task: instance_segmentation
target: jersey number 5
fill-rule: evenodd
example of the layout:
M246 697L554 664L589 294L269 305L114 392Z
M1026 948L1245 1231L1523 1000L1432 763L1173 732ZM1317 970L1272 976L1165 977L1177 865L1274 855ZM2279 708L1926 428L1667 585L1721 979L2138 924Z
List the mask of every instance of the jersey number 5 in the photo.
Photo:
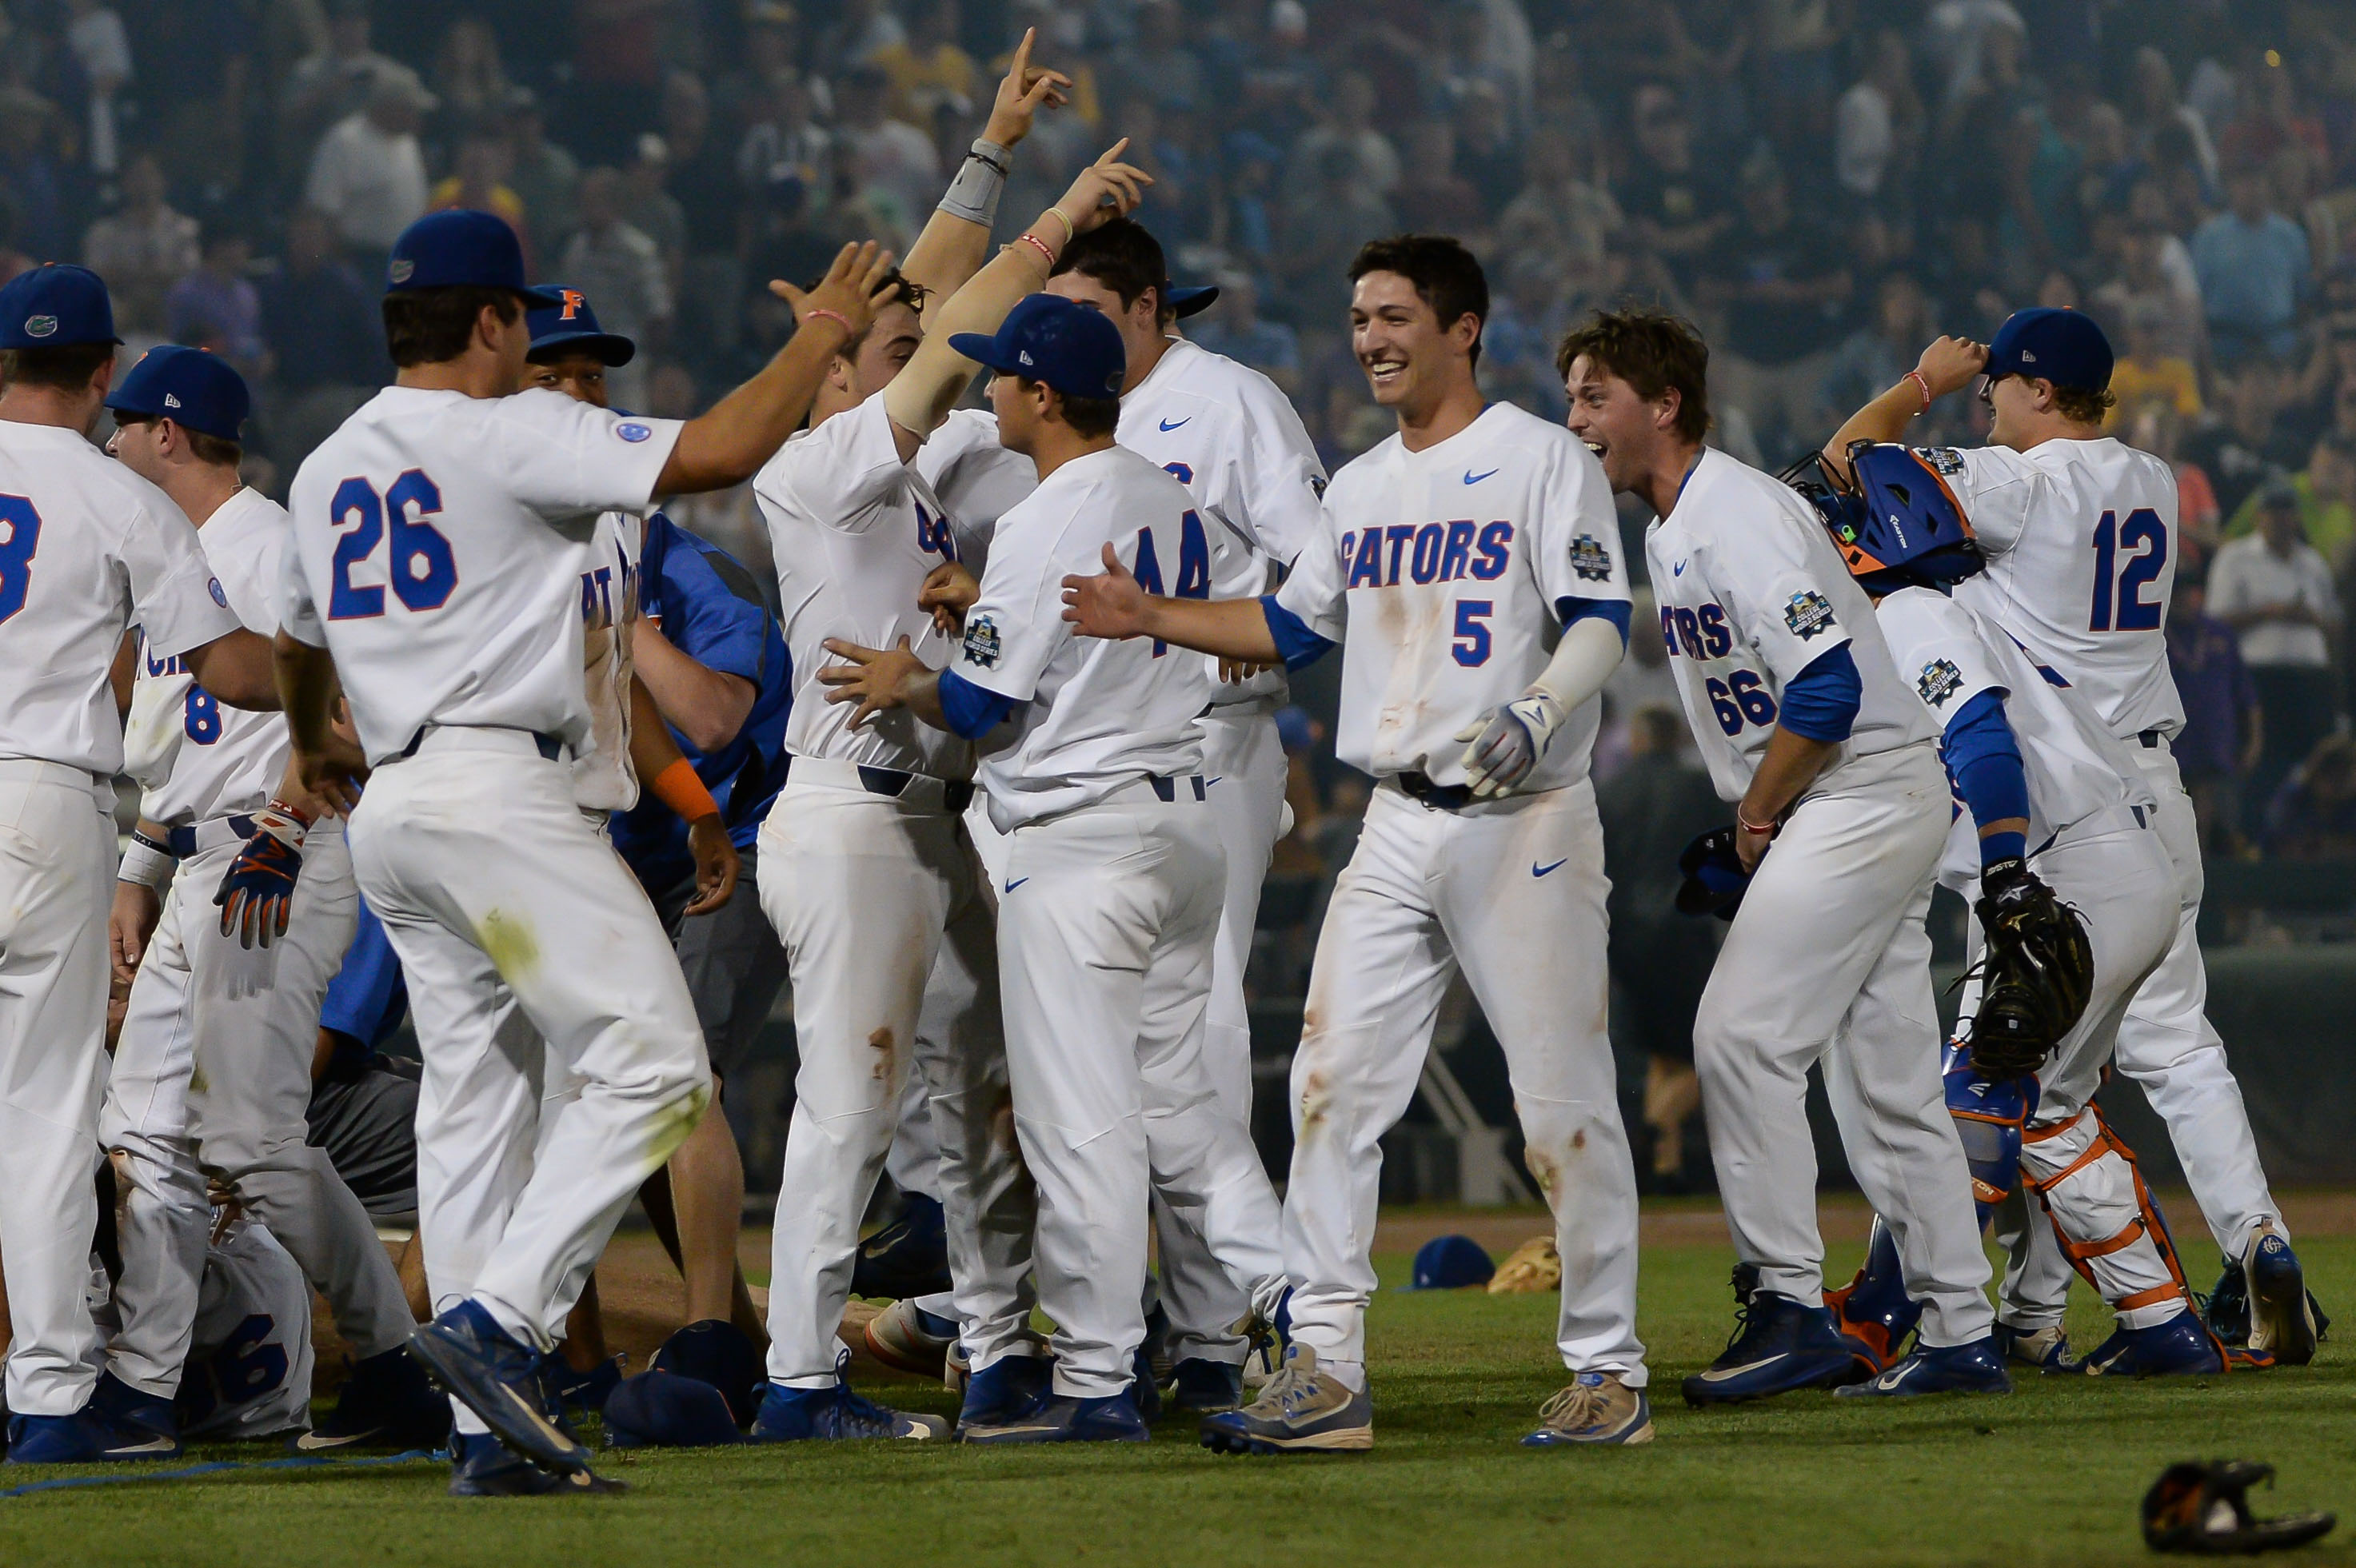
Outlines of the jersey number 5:
M2166 603L2146 601L2143 591L2158 580L2169 557L2166 527L2153 508L2137 508L2120 526L2114 512L2104 512L2094 532L2094 574L2089 628L2094 631L2154 631L2161 626ZM2130 557L2120 571L2119 556Z
M331 500L330 520L338 529L350 527L335 549L328 620L369 618L384 613L384 586L353 584L352 568L371 560L390 531L390 560L382 569L395 596L412 613L436 610L448 601L458 581L452 548L443 533L417 518L440 513L443 500L437 486L419 469L403 473L381 498L369 481L356 476L341 481Z
M37 545L41 525L39 515L28 498L21 496L0 496L0 622L5 622L23 608L27 598L31 561Z

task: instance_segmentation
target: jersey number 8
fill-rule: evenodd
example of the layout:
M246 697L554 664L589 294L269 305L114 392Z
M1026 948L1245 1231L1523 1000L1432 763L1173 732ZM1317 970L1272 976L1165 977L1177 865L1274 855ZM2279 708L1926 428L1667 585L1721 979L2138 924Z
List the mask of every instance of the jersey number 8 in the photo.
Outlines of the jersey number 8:
M0 622L5 622L20 611L26 603L31 560L37 546L42 519L29 499L21 496L0 496L0 530L5 530L5 538L0 538Z
M333 575L328 620L369 618L384 613L384 586L353 584L352 568L370 559L390 531L390 560L383 570L394 594L412 613L439 609L450 597L458 581L454 556L447 538L426 522L410 520L439 513L443 501L437 486L419 470L402 473L382 497L367 480L353 476L341 482L331 499L330 520L337 528L354 524L339 541L333 558Z

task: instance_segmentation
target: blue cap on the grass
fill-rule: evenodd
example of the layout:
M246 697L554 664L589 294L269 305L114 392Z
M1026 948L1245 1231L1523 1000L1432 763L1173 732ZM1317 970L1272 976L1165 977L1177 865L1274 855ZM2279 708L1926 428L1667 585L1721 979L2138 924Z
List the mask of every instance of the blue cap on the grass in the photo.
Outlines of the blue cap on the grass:
M695 1447L734 1445L745 1441L721 1390L707 1382L672 1371L655 1370L622 1380L608 1395L602 1414L609 1443L616 1446L661 1446Z
M169 418L185 428L230 443L241 442L241 428L250 411L250 391L239 372L218 356L198 348L166 344L149 350L115 386L105 402L110 411L143 418Z
M106 285L96 272L74 264L54 263L27 270L0 289L0 350L16 350L52 347L119 343Z
M560 305L564 302L559 291L528 285L520 245L514 231L503 219L490 213L461 208L433 212L412 222L396 240L387 267L387 293L404 293L442 287L468 286L506 290L522 296L528 306Z
M1486 1284L1495 1274L1494 1264L1483 1249L1470 1237L1460 1233L1441 1236L1426 1243L1415 1254L1411 1289L1450 1289Z
M2114 352L2100 326L2088 315L2068 308L2037 307L2016 312L2004 322L1990 343L1987 374L1993 378L2013 375L2051 381L2058 388L2100 390L2108 387L2115 363Z
M537 306L529 311L527 319L531 339L527 357L530 362L543 364L573 355L588 356L611 368L627 365L635 356L635 341L626 336L604 332L585 297L579 291L559 285L550 286L561 298L557 304Z
M958 353L994 371L1044 383L1068 397L1097 400L1119 398L1126 370L1125 351L1117 327L1100 312L1053 294L1033 293L1015 304L994 336L969 333L952 334L949 346Z

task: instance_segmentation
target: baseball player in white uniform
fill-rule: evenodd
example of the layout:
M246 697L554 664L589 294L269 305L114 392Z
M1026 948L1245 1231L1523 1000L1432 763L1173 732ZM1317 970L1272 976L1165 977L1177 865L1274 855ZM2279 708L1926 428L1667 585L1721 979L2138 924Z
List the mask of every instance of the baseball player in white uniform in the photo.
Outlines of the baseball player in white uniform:
M1600 315L1567 336L1559 356L1571 401L1569 428L1597 452L1615 488L1639 494L1657 514L1645 538L1649 573L1688 722L1720 796L1734 805L1737 853L1752 876L1715 965L1693 1029L1712 1155L1740 1264L1758 1271L1737 1334L1713 1366L1685 1382L1689 1403L1724 1403L1857 1379L1883 1370L1852 1352L1823 1306L1815 1151L1804 1112L1807 1068L1819 1061L1853 1174L1895 1236L1908 1295L1923 1304L1918 1343L1940 1354L1936 1378L1885 1392L2001 1391L2010 1386L1991 1339L1992 1316L1962 1148L1944 1103L1925 918L1950 813L1932 723L1898 678L1870 610L1809 506L1794 489L1707 446L1707 348L1682 321L1642 310Z
M1176 336L1173 323L1213 304L1215 288L1173 289L1159 242L1134 219L1099 227L1066 249L1047 290L1105 313L1121 331L1128 367L1117 438L1187 484L1206 523L1237 535L1231 576L1212 585L1215 598L1251 598L1271 591L1317 528L1326 475L1301 418L1265 374ZM1205 723L1204 776L1226 856L1226 889L1216 950L1205 1051L1229 1113L1248 1124L1252 1107L1251 1042L1244 985L1262 886L1277 840L1289 829L1284 796L1288 765L1273 717L1286 698L1281 670L1217 683ZM1176 1408L1205 1413L1238 1403L1247 1343L1232 1331L1246 1307L1200 1238L1195 1216L1173 1216L1158 1194L1155 1202L1162 1301L1171 1318L1167 1346Z
M702 1040L680 967L647 897L575 803L570 762L593 746L578 584L599 513L645 510L656 494L714 489L747 479L803 419L832 349L866 324L887 260L849 246L813 296L786 289L801 318L793 340L763 372L692 422L630 418L523 384L530 337L523 307L561 302L527 285L514 232L494 216L462 209L428 215L404 232L388 266L388 338L400 376L316 451L296 475L276 656L305 785L346 805L357 775L373 770L348 827L356 876L404 966L425 1065L418 1112L421 1236L436 1316L410 1344L459 1404L454 1491L466 1496L597 1488L584 1449L542 1412L536 1370L631 1193L682 1143L711 1098ZM545 1064L552 1056L582 1082L550 1136L538 1138ZM328 693L340 678L364 757L327 728ZM508 1018L519 1010L548 1050L519 1050Z
M1533 1174L1554 1215L1563 1273L1557 1346L1574 1381L1543 1409L1530 1445L1643 1443L1652 1437L1643 1349L1634 1333L1636 1192L1607 1032L1602 836L1587 773L1601 685L1624 654L1629 599L1610 495L1591 457L1566 433L1505 404L1484 404L1473 374L1488 294L1476 261L1454 240L1412 237L1367 245L1354 262L1353 343L1376 400L1398 413L1400 432L1341 470L1326 495L1319 527L1274 595L1198 604L1145 594L1120 574L1070 583L1073 616L1092 635L1151 636L1230 658L1297 667L1341 643L1344 658L1338 753L1378 779L1357 851L1337 885L1322 930L1291 1083L1295 1144L1283 1215L1290 1340L1284 1366L1252 1405L1204 1422L1205 1445L1252 1453L1364 1450L1374 1442L1364 1337L1382 1137L1410 1104L1444 991L1461 969L1504 1048Z
M2245 1280L2251 1305L2248 1347L2295 1365L2311 1359L2317 1332L2301 1270L2259 1160L2246 1110L2217 1032L2205 1018L2206 976L2195 930L2203 881L2196 821L2169 744L2184 716L2169 668L2163 628L2179 547L2177 484L2169 464L2102 433L2113 355L2098 325L2079 312L2036 309L2015 313L1988 347L1945 337L1927 347L1916 370L1852 417L1825 448L1837 471L1853 441L1900 441L1914 415L1982 375L1993 424L1987 447L1935 450L1930 461L1954 493L1989 561L1987 571L1959 585L1958 595L1987 613L2089 699L2113 736L2128 745L2158 805L2158 829L2179 880L2179 931L2166 958L2136 995L2117 1033L2115 1061L2166 1122L2187 1180L2226 1260ZM2071 1274L2057 1250L2042 1250L2004 1320L2017 1358L2051 1364L2065 1351L2060 1321Z
M2073 919L2084 934L2093 969L2084 1011L2029 1078L2005 1056L2007 1019L1963 1018L1945 1084L1971 1163L1976 1200L1984 1215L2023 1182L2038 1194L2062 1246L2118 1314L2118 1331L2085 1365L2105 1375L2222 1371L2222 1355L2196 1316L2164 1221L2125 1147L2094 1107L2120 1018L2174 937L2174 873L2153 825L2153 795L2126 752L2080 693L2049 674L1987 610L1950 591L1983 568L1966 521L1927 457L1895 444L1855 449L1851 468L1864 494L1818 502L1837 547L1870 596L1898 671L1940 728L1942 758L1962 811L1950 832L1939 879L1977 908L1975 950L1989 929ZM1869 1391L1901 1393L1937 1375L1942 1352L1931 1349L1887 1370Z
M117 1417L167 1435L198 1316L214 1181L283 1240L328 1300L357 1360L337 1410L303 1445L327 1448L380 1437L405 1445L439 1443L448 1416L404 1347L414 1326L400 1280L364 1208L306 1135L320 1000L354 933L358 899L338 820L277 797L290 752L278 716L224 709L181 664L142 648L125 740L126 770L145 784L139 835L118 876L113 924L134 977L99 1129L126 1182L117 1238L124 1272L113 1296L120 1319L100 1397ZM248 629L273 635L287 513L239 479L240 430L249 404L243 379L220 357L169 345L149 351L108 397L119 426L107 450L127 467L163 488L198 528L216 579ZM240 885L273 906L265 912L218 909ZM158 908L155 884L168 875L171 888Z
M22 272L0 292L0 1233L13 1337L6 1371L10 1462L83 1462L177 1452L173 1437L130 1426L92 1406L94 1333L84 1292L96 1212L97 1122L103 1085L114 775L123 766L121 720L109 678L128 629L137 625L155 657L180 659L218 701L243 707L274 707L263 639L241 627L187 519L161 490L92 447L88 437L112 384L113 320L103 283L80 267L47 266Z
M905 645L890 652L830 640L829 651L853 661L820 671L835 702L859 701L853 722L905 707L930 726L984 741L980 777L994 823L1010 837L1000 901L998 951L1015 1127L1039 1196L1034 1253L1040 1305L1055 1324L1053 1384L1026 1409L961 1430L966 1442L1143 1441L1147 1435L1132 1371L1142 1337L1148 1195L1154 1181L1202 1211L1214 1254L1229 1259L1250 1307L1269 1318L1283 1289L1275 1197L1243 1125L1225 1113L1202 1057L1203 1021L1224 885L1224 855L1206 805L1196 717L1211 694L1208 666L1148 642L1118 646L1081 640L1063 620L1059 596L1067 575L1123 556L1138 575L1207 597L1217 544L1183 484L1113 440L1124 360L1119 333L1102 315L1050 294L1032 294L1010 312L994 337L958 333L950 347L989 368L1002 442L1034 459L1040 487L1001 518L956 662L937 671Z

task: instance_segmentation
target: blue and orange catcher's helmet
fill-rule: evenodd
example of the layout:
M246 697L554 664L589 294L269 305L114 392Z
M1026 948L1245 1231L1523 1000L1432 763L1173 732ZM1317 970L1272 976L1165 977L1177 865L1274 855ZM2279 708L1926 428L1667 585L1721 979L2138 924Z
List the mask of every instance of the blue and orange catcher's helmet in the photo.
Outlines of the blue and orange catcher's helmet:
M1938 455L1900 444L1859 442L1850 448L1854 484L1841 484L1820 456L1794 465L1783 475L1814 506L1852 575L1871 592L1886 593L1912 585L1944 586L1979 571L1986 565L1965 512L1937 466Z

